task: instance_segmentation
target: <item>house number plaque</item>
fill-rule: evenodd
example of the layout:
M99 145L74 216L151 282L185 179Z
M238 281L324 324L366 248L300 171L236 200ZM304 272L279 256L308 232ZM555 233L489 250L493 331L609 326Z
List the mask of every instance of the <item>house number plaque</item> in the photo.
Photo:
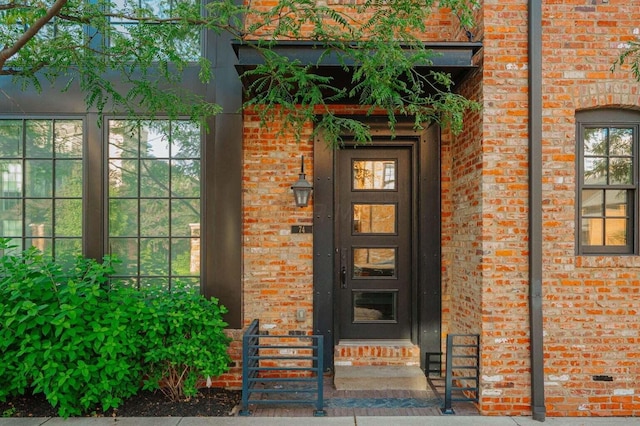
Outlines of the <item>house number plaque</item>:
M311 225L292 225L291 228L291 233L294 234L312 234L313 230L313 226Z

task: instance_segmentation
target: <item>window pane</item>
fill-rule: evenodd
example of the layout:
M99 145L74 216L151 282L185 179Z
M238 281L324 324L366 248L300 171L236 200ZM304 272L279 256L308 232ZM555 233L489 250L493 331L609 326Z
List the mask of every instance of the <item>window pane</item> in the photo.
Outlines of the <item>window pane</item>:
M610 131L609 154L617 156L633 156L633 128L611 128Z
M141 181L140 192L140 197L168 197L169 193L169 166L166 161L158 160L142 160L140 163L140 177Z
M169 236L169 200L165 199L140 199L140 236Z
M392 190L396 188L396 161L392 160L364 161L354 160L352 166L353 180L352 184L354 190Z
M606 202L605 209L607 217L611 217L615 216L620 217L627 217L627 203L628 205L627 195L628 191L624 190L606 190Z
M52 199L27 199L25 202L25 222L27 225L27 236L52 236L51 222L52 214Z
M603 231L604 223L603 219L589 218L583 218L582 221L582 243L585 245L603 245Z
M52 120L26 120L26 157L31 158L52 158L53 154L53 149L52 138L53 134L52 129Z
M171 246L171 264L172 274L180 276L199 275L200 271L200 238L181 238L179 239L173 239Z
M82 160L61 160L55 162L55 197L73 197L82 198Z
M116 275L131 275L136 276L138 272L138 240L135 238L112 238L109 243L110 249L110 254L117 256L121 263L114 266L116 270Z
M82 126L82 121L78 120L59 120L55 122L55 155L57 158L66 157L72 157L81 158L82 156L83 139Z
M82 199L57 199L55 202L55 236L78 237L82 236Z
M109 205L109 236L126 236L130 237L138 235L138 201L129 199L111 199Z
M360 322L393 321L397 320L396 297L397 292L387 291L358 291L353 293L353 314L354 322Z
M156 238L152 239L148 238L140 238L140 274L150 276L167 276L169 271L169 240Z
M169 141L166 135L163 132L163 126L157 126L147 125L140 128L140 158L160 158L167 159L170 157L169 150Z
M26 186L25 197L52 197L53 181L53 164L51 160L28 160L25 162L26 170Z
M112 197L136 197L138 194L138 160L121 160L117 159L109 161L109 195Z
M200 161L196 160L174 160L172 163L171 189L175 197L200 197Z
M0 120L0 155L5 158L18 157L22 157L22 120Z
M581 213L582 216L593 216L602 217L604 214L603 208L604 198L604 190L583 190L582 193L581 208L582 206Z
M64 263L70 266L73 265L74 260L78 256L82 254L82 238L67 239L59 238L55 240L54 247L54 251L57 263L58 262Z
M608 154L607 141L607 137L608 133L606 128L584 128L584 155L587 156L600 156Z
M355 278L362 277L390 277L395 276L396 262L396 248L357 248L353 250L353 272L352 276Z
M188 237L200 235L200 204L199 200L187 199L174 199L171 203L171 229L172 236L183 236Z
M605 244L608 245L617 246L615 245L623 246L627 244L627 219L606 219L605 224L606 233L605 238Z
M109 120L109 156L112 158L138 158L138 132L131 125L131 124L123 120Z
M607 174L608 170L607 163L607 158L599 157L585 157L584 160L584 184L589 185L602 184L606 184L607 180Z
M173 127L171 146L172 158L200 158L200 127L190 122L176 122Z
M355 204L353 207L353 228L354 234L376 233L385 234L395 234L396 230L396 204Z
M618 184L631 184L633 176L632 171L632 158L611 158L609 168L609 184L613 185Z

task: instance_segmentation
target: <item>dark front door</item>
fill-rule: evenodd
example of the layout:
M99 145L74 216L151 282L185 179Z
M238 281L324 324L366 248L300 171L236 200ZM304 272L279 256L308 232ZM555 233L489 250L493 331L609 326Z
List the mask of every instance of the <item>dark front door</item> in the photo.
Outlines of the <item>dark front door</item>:
M337 282L336 297L340 339L410 339L412 312L411 300L413 275L412 270L412 243L411 238L412 220L411 189L412 184L411 147L358 147L341 149L338 153L336 188L338 204L336 214Z

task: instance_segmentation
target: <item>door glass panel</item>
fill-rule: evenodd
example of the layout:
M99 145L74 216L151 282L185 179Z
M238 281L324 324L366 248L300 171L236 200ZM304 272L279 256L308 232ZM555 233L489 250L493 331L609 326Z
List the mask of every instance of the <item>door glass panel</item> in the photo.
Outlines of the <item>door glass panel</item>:
M353 234L366 234L370 233L381 234L396 234L396 204L353 204Z
M353 190L396 190L396 185L397 165L396 160L374 160L376 161L353 160L352 167L352 176L353 174L352 187Z
M372 277L396 277L396 248L355 248L353 251L353 278Z
M353 316L354 322L397 321L396 308L396 291L355 291L353 294Z

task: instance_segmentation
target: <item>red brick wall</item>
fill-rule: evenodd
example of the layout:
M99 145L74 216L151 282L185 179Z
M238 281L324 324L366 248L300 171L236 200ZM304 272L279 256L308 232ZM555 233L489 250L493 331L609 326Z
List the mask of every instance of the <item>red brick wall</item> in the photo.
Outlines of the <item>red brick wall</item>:
M606 1L577 0L557 2L543 2L543 227L543 269L545 385L548 416L624 416L640 414L640 339L640 260L636 257L606 256L575 256L576 190L575 110L605 106L640 107L639 84L631 80L629 74L609 71L621 45L639 32L640 1ZM487 414L528 414L530 401L529 368L527 254L527 54L526 1L498 0L484 3L484 66L483 89L484 104L483 181L483 316L482 413ZM599 374L613 376L612 382L595 382L592 377Z

